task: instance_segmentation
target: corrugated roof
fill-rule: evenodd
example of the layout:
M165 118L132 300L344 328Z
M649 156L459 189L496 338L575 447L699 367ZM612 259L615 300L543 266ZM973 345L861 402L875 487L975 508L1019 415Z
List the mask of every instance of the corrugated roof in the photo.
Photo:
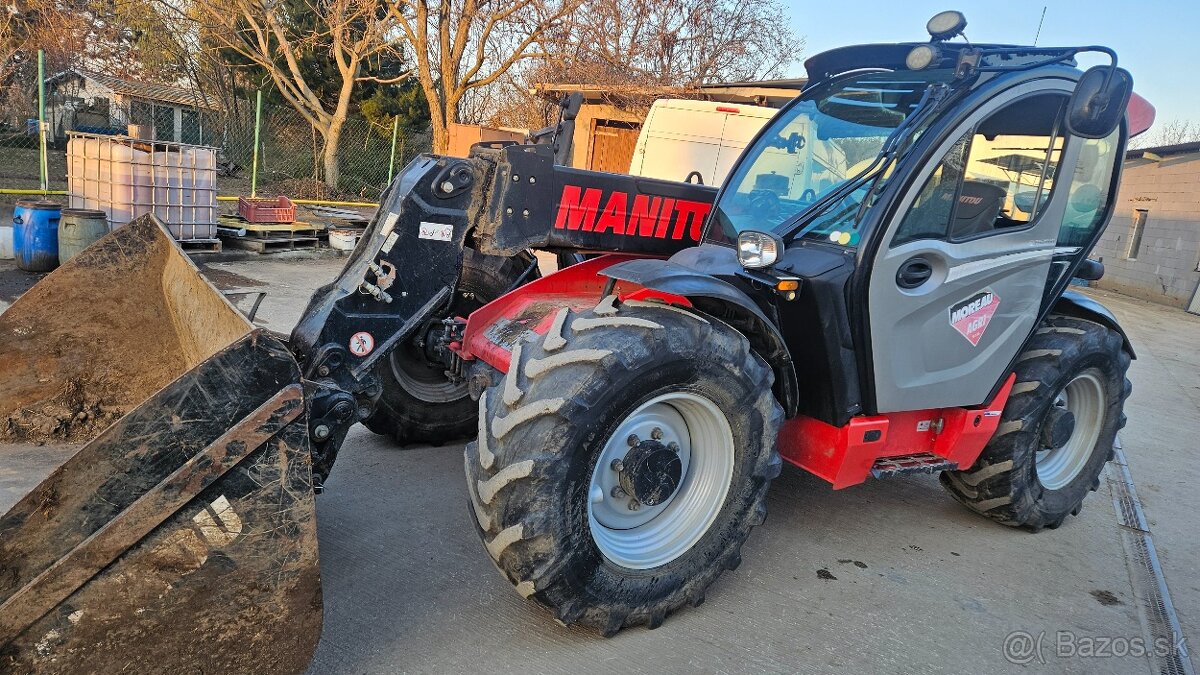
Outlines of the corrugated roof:
M48 78L48 82L60 79L70 75L76 75L97 83L117 93L143 99L211 109L217 107L216 100L196 90L169 85L133 81L102 74L84 71L71 71Z
M1200 141L1161 146L1136 149L1127 151L1126 155L1126 159L1131 159L1142 158L1148 155L1159 157L1171 155L1186 154L1200 152Z
M699 85L699 89L721 89L744 88L790 89L798 90L802 89L807 83L807 78L790 78L788 79L762 80L758 81L725 82Z
M626 97L645 98L677 97L700 98L716 101L738 103L749 103L764 99L768 105L778 107L794 98L807 80L801 79L788 79L747 82L721 83L702 85L690 88L669 86L653 86L630 84L546 83L534 83L533 90L547 99L556 100L561 95L577 91L583 93L586 102Z

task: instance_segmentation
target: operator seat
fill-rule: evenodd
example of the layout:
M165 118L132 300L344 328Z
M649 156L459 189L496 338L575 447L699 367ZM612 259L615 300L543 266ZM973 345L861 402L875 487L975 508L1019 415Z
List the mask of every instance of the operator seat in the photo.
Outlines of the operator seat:
M967 238L991 231L994 227L1007 195L1007 191L992 184L968 180L963 183L950 230L951 240Z

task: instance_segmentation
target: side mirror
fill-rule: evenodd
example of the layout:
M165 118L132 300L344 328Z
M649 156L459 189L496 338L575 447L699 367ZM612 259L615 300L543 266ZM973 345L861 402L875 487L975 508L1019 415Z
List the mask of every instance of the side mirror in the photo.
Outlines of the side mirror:
M1097 260L1088 258L1083 260L1075 272L1074 277L1089 281L1095 281L1100 280L1103 276L1105 271L1103 263Z
M793 132L788 136L777 135L767 140L768 147L784 149L789 154L794 154L800 149L804 148L806 144L806 138L797 132Z
M1067 129L1073 135L1085 138L1096 139L1107 137L1116 129L1125 113L1133 88L1132 76L1125 69L1108 66L1096 66L1087 70L1080 79L1070 100L1066 120Z

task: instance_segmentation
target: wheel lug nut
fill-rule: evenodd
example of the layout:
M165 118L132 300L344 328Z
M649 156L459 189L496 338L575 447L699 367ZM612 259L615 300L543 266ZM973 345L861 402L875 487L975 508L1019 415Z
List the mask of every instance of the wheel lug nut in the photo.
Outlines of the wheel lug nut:
M623 462L620 458L612 460L610 467L613 471L620 473L624 468Z
M679 444L673 441L667 444L668 449L674 452L678 453L680 449Z
M627 444L630 446L634 446L639 445L640 441L639 437L635 434L630 434L627 438Z
M651 431L651 436L653 440L661 440L663 437L663 432L661 428L656 427Z
M635 499L631 499L628 504L628 509L632 511L636 511L640 509L640 502Z
M611 491L612 498L617 499L623 498L627 496L623 488L619 486L614 486Z

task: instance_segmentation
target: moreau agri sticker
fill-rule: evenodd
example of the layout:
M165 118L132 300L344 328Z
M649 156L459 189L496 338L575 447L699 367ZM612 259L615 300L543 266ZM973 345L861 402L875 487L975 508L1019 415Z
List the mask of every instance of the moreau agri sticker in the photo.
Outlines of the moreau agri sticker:
M954 306L949 309L949 319L950 325L974 346L978 345L1000 302L1000 297L990 290L985 290Z

